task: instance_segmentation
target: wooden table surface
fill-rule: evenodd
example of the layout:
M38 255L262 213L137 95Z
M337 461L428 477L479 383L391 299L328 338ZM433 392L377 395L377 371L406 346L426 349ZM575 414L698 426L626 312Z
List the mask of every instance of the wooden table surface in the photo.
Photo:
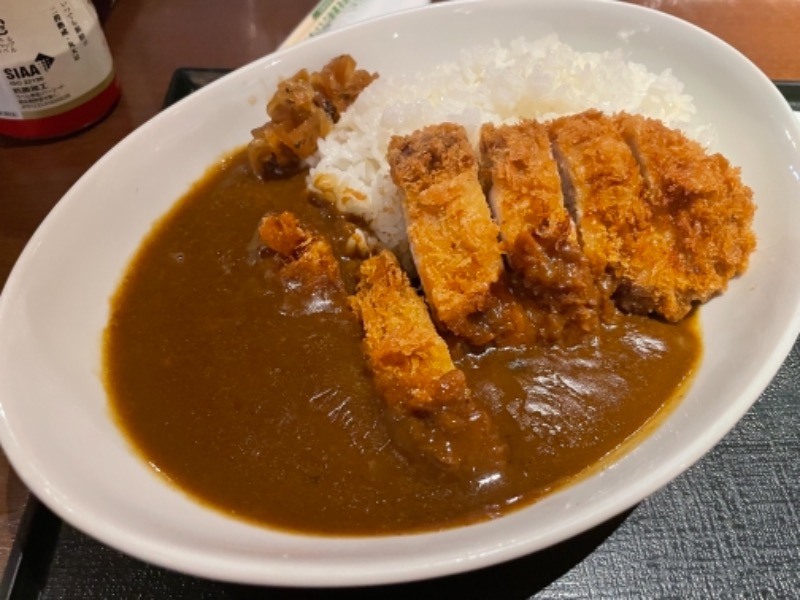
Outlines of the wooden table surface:
M173 71L180 67L219 67L234 68L274 50L317 1L313 0L229 0L222 2L198 2L194 0L119 0L103 23L123 92L120 102L108 118L76 136L50 142L22 143L0 138L0 287L4 284L21 251L42 220L73 183L112 146L159 111ZM800 0L646 0L636 3L679 16L719 36L741 51L773 79L800 80ZM4 458L0 457L0 531L0 569L6 562L28 493Z

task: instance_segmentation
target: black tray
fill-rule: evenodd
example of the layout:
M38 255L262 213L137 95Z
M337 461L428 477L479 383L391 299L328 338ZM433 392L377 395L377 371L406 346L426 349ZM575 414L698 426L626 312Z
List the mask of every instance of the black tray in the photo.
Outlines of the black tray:
M103 545L64 523L33 497L29 500L0 588L0 598L215 599L378 598L385 600L413 598L511 599L532 598L800 598L800 342L763 395L735 428L707 455L676 480L629 511L592 530L549 549L504 564L470 573L410 584L353 589L317 590L241 586L191 577L144 563ZM166 106L226 73L219 69L178 69L172 79L165 102ZM800 85L792 82L775 82L790 103L800 102Z
M774 82L794 111L800 111L800 81L792 81L778 80Z

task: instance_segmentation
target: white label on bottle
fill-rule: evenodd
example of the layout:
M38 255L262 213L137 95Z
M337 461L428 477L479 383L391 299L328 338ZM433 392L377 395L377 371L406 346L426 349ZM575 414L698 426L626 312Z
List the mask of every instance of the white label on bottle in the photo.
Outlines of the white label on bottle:
M113 75L113 62L94 8L87 0L50 0L32 3L27 0L3 5L0 9L0 118L12 119L39 118L63 112L81 104L98 93Z

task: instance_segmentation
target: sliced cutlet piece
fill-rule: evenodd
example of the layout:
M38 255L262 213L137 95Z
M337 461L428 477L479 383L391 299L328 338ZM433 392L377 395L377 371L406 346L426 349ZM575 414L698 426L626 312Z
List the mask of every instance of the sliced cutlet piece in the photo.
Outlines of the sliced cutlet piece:
M561 183L546 126L534 120L524 120L512 125L485 124L481 131L481 166L480 177L501 232L502 246L512 270L520 274L527 292L541 310L559 315L564 325L577 325L580 330L591 331L599 324L602 297L588 262L580 246L573 220L565 207Z
M492 304L492 285L498 281L503 270L498 228L493 220L478 178L477 160L463 127L448 122L423 128L403 137L395 136L390 142L387 156L393 180L402 194L409 244L421 283L436 320L452 332L479 343L487 341L482 335L475 339L474 319Z
M424 301L411 285L408 278L391 252L386 250L362 263L357 291L351 298L351 305L361 320L365 334L364 341L365 353L379 391L389 406L405 406L409 411L441 404L447 391L454 391L459 395L466 394L466 384L462 373L455 368L447 345L437 332Z
M637 161L611 118L596 110L590 110L579 114L562 117L550 122L548 127L568 206L573 210L583 251L597 277L602 278L602 284L609 294L625 282L638 276L641 269L650 267L638 263L636 256L643 238L650 238L650 212L643 198L644 184Z
M385 250L362 263L356 294L350 297L351 306L361 321L364 332L364 352L378 390L394 419L394 433L400 446L433 459L439 465L483 472L497 468L505 459L505 445L501 442L495 426L487 413L475 407L463 372L455 367L447 345L437 332L424 301L411 285L407 276L392 253Z
M646 185L645 200L651 213L651 233L637 253L629 257L629 277L616 292L617 303L625 310L640 313L657 313L670 321L678 321L688 313L694 304L704 302L726 289L729 280L745 271L756 242L752 227L755 209L751 190L741 181L739 168L734 168L721 154L708 154L702 146L675 129L670 129L660 121L636 115L621 113L614 118L617 126L637 157Z
M280 214L269 214L263 217L259 226L259 236L266 246L279 257L280 265L278 273L284 283L284 288L287 295L287 308L293 311L308 312L338 312L346 300L346 291L339 264L328 240L321 236L302 227L294 214L290 212L284 212Z

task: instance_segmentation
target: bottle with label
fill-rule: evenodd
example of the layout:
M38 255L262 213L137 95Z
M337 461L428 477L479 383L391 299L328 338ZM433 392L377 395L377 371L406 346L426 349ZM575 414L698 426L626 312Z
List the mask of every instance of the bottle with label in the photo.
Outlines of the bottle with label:
M120 93L113 66L113 61L94 7L89 0L3 0L0 4L0 135L25 139L41 139L63 136L80 130L94 123L110 112L118 100Z

